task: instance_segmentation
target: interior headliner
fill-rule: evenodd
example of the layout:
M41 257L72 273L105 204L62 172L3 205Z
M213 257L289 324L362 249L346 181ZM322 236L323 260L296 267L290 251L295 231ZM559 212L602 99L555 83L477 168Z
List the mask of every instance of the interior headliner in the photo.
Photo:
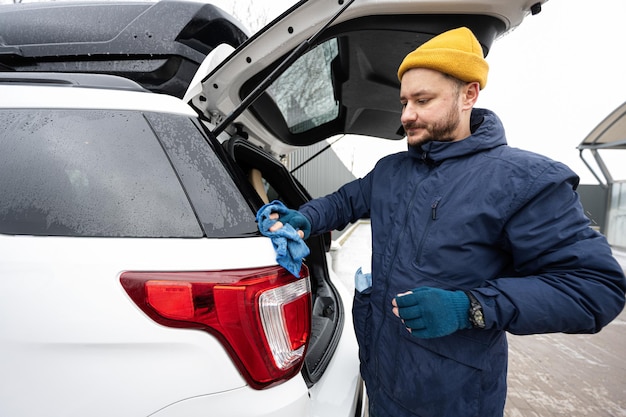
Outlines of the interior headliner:
M493 42L505 29L504 23L493 17L478 15L386 15L361 18L331 27L319 40L318 44L337 36L339 44L339 61L333 64L333 78L336 96L341 105L338 119L301 133L290 132L280 112L269 98L263 94L250 109L263 124L285 143L297 146L306 146L337 134L357 134L396 140L404 138L400 122L399 82L397 78L397 68L406 54L434 36L447 30L462 26L470 28L479 40L486 56ZM240 96L244 97L276 66L272 66L243 85Z

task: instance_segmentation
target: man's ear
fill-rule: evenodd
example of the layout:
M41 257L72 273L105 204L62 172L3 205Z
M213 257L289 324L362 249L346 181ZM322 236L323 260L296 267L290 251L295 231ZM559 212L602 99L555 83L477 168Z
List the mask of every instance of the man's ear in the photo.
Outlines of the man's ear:
M478 98L480 91L480 86L478 82L471 82L466 85L463 94L463 109L471 109L475 104Z

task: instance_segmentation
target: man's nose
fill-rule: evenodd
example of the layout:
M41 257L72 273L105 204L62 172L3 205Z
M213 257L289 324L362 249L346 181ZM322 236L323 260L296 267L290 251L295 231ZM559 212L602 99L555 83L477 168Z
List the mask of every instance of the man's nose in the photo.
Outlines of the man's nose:
M417 113L415 108L409 103L408 103L403 107L401 115L401 124L405 124L409 122L413 122L417 120Z

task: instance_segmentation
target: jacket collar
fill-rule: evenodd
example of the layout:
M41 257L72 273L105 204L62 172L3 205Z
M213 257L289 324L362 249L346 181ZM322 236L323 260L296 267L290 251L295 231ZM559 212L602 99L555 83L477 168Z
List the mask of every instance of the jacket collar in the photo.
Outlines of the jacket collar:
M499 146L507 144L503 126L500 120L496 114L490 110L474 108L472 112L470 121L471 125L472 135L462 140L454 142L431 142L419 148L408 147L408 152L410 156L428 164L433 164L437 165L447 159L468 155L479 152Z

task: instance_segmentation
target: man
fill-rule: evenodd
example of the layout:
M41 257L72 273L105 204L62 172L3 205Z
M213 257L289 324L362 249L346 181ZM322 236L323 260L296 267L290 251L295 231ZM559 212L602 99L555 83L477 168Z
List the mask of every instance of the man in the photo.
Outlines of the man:
M360 349L361 370L368 389L371 416L486 417L503 416L506 393L507 348L505 332L531 334L554 332L597 333L620 313L624 305L625 278L604 237L590 228L575 192L579 178L566 166L539 155L508 147L500 119L490 110L474 109L480 90L486 86L488 67L477 39L467 28L458 28L435 37L407 55L397 71L401 83L402 123L407 135L408 151L383 158L366 177L350 182L331 195L308 202L297 211L289 210L269 230L278 230L284 223L293 225L304 236L340 228L363 217L370 217L372 230L372 270L370 287L359 285L353 308L354 323Z

